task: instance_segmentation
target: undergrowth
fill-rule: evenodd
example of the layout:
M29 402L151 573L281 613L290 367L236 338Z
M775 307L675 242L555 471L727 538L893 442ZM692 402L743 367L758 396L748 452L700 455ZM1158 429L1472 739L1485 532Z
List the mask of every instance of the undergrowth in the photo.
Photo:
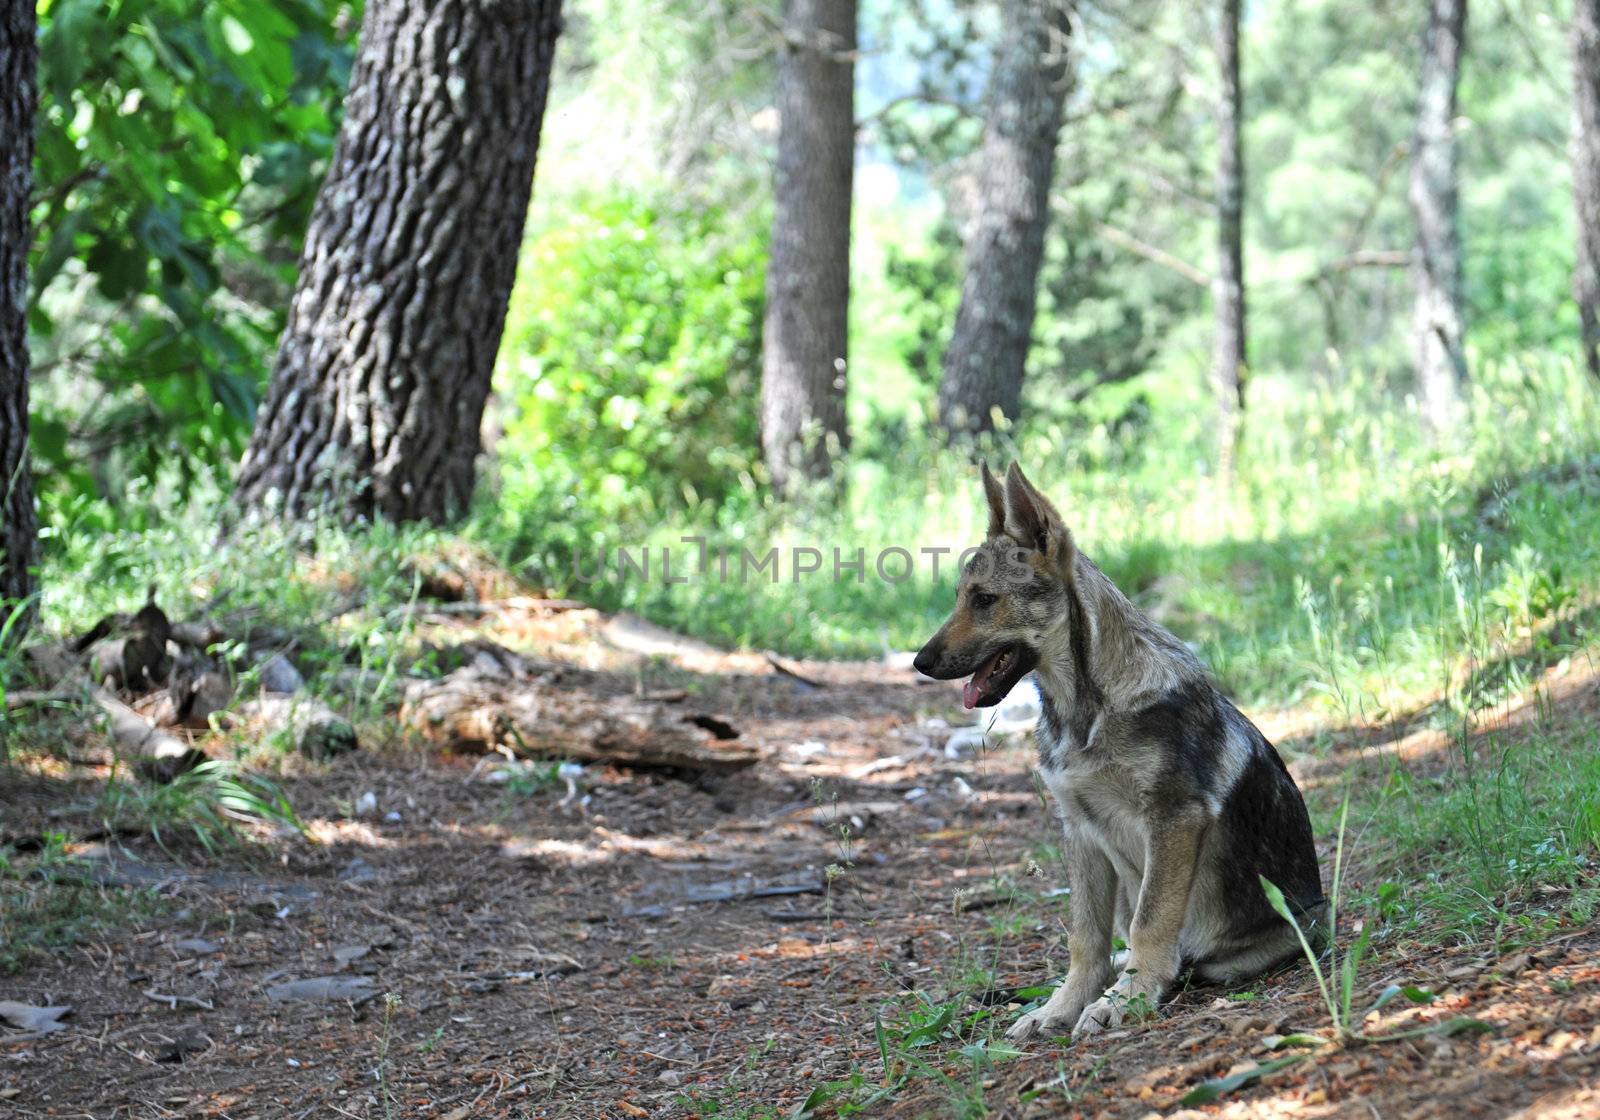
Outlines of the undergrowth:
M116 928L123 928L161 911L162 903L152 891L123 889L95 884L71 872L72 857L66 852L69 839L64 833L53 833L41 838L37 852L25 853L0 845L0 975L17 972L36 957L65 950L81 941Z

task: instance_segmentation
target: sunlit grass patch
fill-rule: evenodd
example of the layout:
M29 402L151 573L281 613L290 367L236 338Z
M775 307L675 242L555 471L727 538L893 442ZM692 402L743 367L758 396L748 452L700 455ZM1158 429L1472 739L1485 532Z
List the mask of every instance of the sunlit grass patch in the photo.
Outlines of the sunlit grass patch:
M1386 779L1360 790L1352 814L1363 822L1359 839L1372 908L1394 934L1454 944L1488 941L1498 946L1592 914L1600 887L1600 731L1580 715L1570 723L1513 735L1499 732L1457 737L1446 769L1421 775L1397 768Z

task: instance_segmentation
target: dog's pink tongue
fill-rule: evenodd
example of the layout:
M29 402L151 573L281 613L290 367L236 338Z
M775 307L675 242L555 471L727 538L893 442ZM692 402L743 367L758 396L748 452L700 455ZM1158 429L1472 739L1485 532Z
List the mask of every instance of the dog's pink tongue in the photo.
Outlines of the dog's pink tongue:
M983 692L994 666L1000 655L998 654L984 662L964 684L963 689L963 697L964 707L969 710L975 707L982 696Z

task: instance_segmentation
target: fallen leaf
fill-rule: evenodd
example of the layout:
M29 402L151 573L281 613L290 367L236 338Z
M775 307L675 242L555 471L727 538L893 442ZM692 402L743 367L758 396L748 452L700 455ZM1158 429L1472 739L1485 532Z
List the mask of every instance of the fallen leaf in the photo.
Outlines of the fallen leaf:
M48 1033L66 1029L66 1025L58 1020L72 1011L71 1006L40 1007L12 1001L0 1001L0 1018L21 1030L42 1033Z
M358 1004L374 998L378 993L373 981L365 977L322 976L277 984L267 988L267 996L278 1001L292 1001L299 1000L320 1002L345 1001Z
M187 938L175 942L173 947L178 951L200 955L208 955L218 952L222 946L217 942L200 938Z
M332 953L333 959L342 965L347 965L366 957L371 951L371 945L346 945L335 948Z

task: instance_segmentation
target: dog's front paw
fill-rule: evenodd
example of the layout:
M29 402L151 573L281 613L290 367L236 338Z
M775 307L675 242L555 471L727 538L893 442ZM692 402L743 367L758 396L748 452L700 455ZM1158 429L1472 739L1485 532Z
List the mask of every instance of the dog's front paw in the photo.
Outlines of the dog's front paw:
M1053 996L1045 1004L1021 1017L1007 1030L1007 1038L1014 1042L1023 1042L1037 1036L1047 1037L1066 1033L1079 1016L1083 1001Z
M1086 1006L1074 1025L1073 1032L1074 1039L1089 1037L1109 1029L1114 1029L1126 1023L1137 1023L1153 1017L1161 994L1161 989L1150 990L1125 978Z
M1074 1039L1090 1037L1103 1031L1120 1026L1124 1018L1124 1001L1117 998L1103 996L1088 1005L1077 1019L1072 1032Z

